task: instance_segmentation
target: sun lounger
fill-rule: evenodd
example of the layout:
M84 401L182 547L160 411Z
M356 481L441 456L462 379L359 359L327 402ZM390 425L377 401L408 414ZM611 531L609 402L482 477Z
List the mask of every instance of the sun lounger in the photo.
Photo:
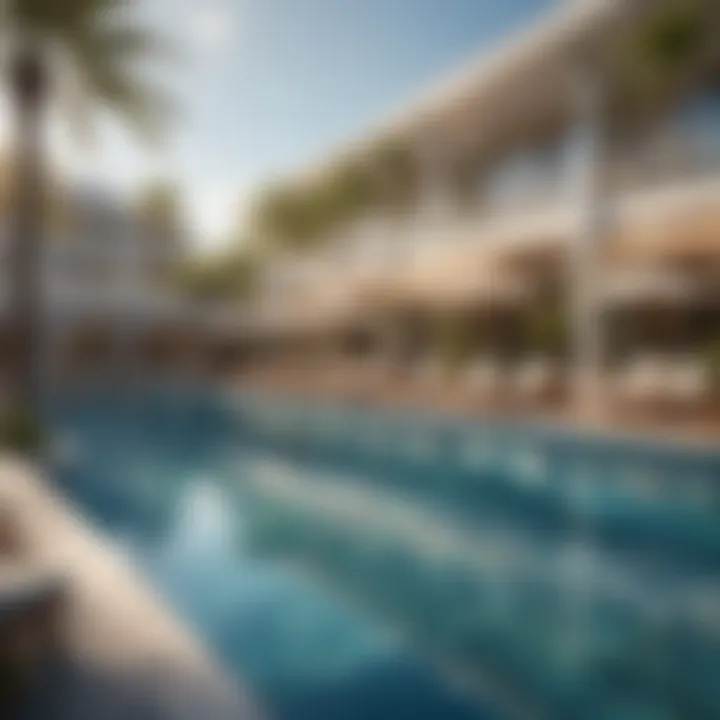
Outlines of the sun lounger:
M709 392L710 386L707 368L699 359L690 357L673 360L670 369L668 390L674 401L686 405L700 403Z
M667 361L659 357L648 356L635 359L627 364L616 376L615 387L617 392L623 399L633 403L644 403L656 401L669 397L670 369Z

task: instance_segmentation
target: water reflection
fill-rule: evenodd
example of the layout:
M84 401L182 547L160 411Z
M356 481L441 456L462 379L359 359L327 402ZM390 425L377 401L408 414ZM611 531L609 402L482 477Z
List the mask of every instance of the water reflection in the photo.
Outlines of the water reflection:
M232 512L220 487L208 478L201 477L191 482L187 490L180 500L177 511L177 515L167 537L161 564L179 568L201 566L204 560L211 561L215 559L227 561L228 552L234 556L234 542L239 533L237 522L238 513Z
M151 574L170 600L193 622L226 663L262 687L275 707L286 717L399 717L398 710L412 717L428 711L427 704L431 699L431 717L481 717L485 715L468 699L463 700L406 657L395 635L345 607L331 594L321 592L315 583L292 566L256 560L245 552L247 533L241 504L210 479L200 478L190 483L179 500L170 531L151 562ZM412 691L407 682L417 686L414 692L425 696L422 710L405 701L400 708L392 697ZM392 692L388 692L387 680L394 676Z

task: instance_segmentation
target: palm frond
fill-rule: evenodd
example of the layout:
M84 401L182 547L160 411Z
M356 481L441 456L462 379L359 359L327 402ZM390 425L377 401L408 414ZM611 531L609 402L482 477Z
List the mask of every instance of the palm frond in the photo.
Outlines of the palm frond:
M89 32L85 31L79 36L69 36L69 40L72 45L78 44L83 46L83 51L88 62L98 61L120 63L171 62L176 64L185 58L179 47L168 38L141 26L129 24L116 24L96 27Z
M154 144L161 144L166 138L166 132L172 120L178 113L178 107L171 95L161 88L137 79L118 74L114 76L106 76L93 86L96 98L121 119L141 140Z
M73 74L72 78L61 77L55 84L72 90L65 99L65 111L76 134L86 139L91 132L90 106L97 104L115 113L143 139L155 143L164 139L164 131L178 110L170 95L140 72L152 64L166 60L176 63L180 58L180 51L170 41L138 23L135 14L137 0L7 0L7 24L18 36L40 42L44 51L50 48L61 50L56 54L71 61L51 70Z
M135 4L132 0L6 0L6 21L12 24L16 29L46 37L56 37L70 32L75 33L81 30L95 27L123 11L132 9Z
M709 42L716 44L715 30L717 32L718 12L716 2L709 0L665 0L645 24L630 39L621 55L625 61L624 72L637 89L653 92L668 85L706 57Z

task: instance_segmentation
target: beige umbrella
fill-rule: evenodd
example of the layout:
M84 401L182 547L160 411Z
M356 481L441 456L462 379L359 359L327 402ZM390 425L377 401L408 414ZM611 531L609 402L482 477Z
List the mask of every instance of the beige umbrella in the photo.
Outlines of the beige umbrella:
M671 263L696 263L720 265L720 207L715 199L711 202L698 202L679 208L664 209L659 203L653 212L626 222L612 242L610 256L612 261L624 264Z
M531 289L526 279L517 273L498 267L497 263L487 255L476 251L460 253L442 260L438 257L434 262L425 264L418 267L404 279L403 290L408 299L419 304L441 308L466 306L481 302L497 304L520 304L528 299L531 293Z

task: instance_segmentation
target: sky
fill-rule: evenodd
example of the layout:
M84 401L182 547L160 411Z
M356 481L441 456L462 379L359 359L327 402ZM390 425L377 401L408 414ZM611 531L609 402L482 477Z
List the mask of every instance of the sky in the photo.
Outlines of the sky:
M223 242L240 221L250 195L268 181L321 160L373 124L403 108L425 90L542 15L558 0L138 0L144 20L175 40L183 52L182 62L158 71L158 77L177 95L181 109L165 149L151 152L136 143L120 127L106 122L99 140L90 150L76 148L60 127L53 129L53 144L62 163L78 178L128 193L153 176L177 179L183 191L199 249L212 249Z

